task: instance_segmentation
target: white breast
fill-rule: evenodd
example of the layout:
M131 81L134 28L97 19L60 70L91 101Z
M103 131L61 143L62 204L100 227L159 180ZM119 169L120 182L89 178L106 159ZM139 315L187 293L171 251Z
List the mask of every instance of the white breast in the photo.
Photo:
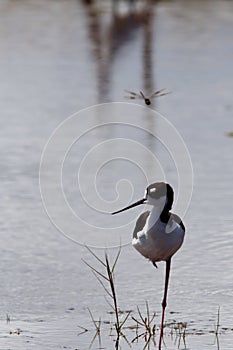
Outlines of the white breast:
M175 253L179 249L183 242L184 236L184 232L180 225L178 225L172 218L168 224L163 223L155 216L157 215L153 210L148 217L144 226L142 230L137 233L137 237L134 237L132 241L132 245L145 257L149 259L153 262L160 261L165 261Z

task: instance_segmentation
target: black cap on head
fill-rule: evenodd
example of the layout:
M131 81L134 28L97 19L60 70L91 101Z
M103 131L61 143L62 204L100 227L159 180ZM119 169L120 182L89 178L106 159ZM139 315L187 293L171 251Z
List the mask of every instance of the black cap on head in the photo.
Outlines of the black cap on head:
M162 197L165 196L167 197L167 205L171 208L173 202L174 196L174 192L171 186L167 183L162 182L158 182L156 183L150 184L147 188L147 194L149 194L151 198L158 199Z

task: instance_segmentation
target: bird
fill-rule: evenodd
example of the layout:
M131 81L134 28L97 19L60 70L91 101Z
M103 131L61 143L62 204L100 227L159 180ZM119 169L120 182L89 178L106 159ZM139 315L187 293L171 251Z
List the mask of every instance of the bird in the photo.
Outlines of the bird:
M126 98L133 99L143 99L146 105L150 105L151 103L151 99L156 97L160 97L172 93L169 91L164 91L167 89L162 89L154 92L148 97L147 98L141 90L140 93L132 92L134 91L124 90L130 95L126 96Z
M170 184L163 182L157 182L151 184L147 187L143 198L136 202L111 214L114 215L139 205L146 204L153 208L144 212L138 217L133 233L132 246L146 258L150 260L155 267L157 267L156 262L165 261L166 265L165 279L164 292L162 302L162 315L160 328L159 349L161 349L163 337L164 320L167 303L167 297L169 280L171 265L171 259L181 246L183 242L185 234L185 227L180 217L172 212L171 211L174 199L174 192L172 187Z

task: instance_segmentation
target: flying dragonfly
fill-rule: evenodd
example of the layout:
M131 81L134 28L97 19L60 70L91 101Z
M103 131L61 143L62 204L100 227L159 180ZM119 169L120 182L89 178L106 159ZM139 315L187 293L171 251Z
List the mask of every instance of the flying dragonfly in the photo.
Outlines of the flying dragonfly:
M164 96L171 93L171 91L166 91L165 87L164 89L158 90L153 93L149 96L148 97L144 95L145 94L141 91L138 93L131 91L125 90L129 95L124 97L130 99L143 99L146 105L150 105L151 103L151 99L156 98L154 97L159 97Z

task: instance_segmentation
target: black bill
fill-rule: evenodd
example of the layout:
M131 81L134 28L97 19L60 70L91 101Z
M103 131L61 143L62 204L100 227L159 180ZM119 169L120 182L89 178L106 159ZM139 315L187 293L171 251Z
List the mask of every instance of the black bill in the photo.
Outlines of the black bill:
M144 198L140 200L120 210L113 212L112 215L119 213L134 207L139 205L144 204L144 202L147 200Z

